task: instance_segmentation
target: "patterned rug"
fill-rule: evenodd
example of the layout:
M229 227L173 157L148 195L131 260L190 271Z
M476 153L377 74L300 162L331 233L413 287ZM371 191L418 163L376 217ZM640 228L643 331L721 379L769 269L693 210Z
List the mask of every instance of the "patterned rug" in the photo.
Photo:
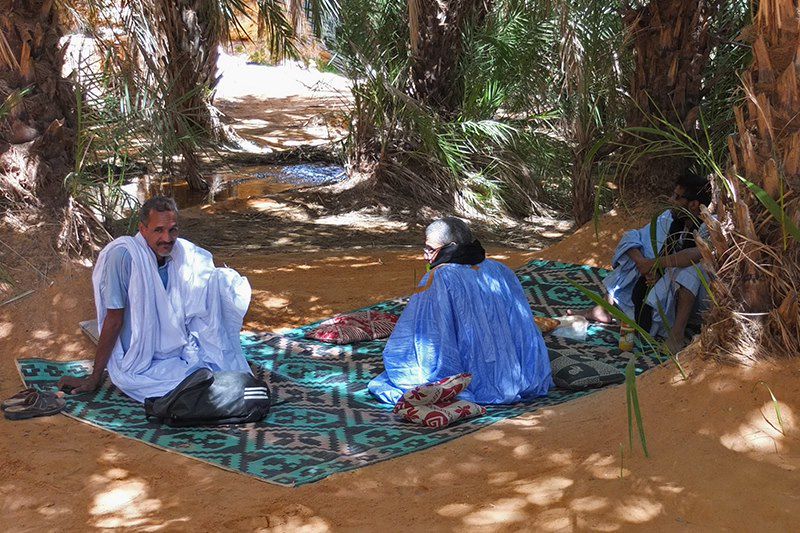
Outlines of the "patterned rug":
M435 430L404 422L393 415L390 407L375 402L367 390L367 383L383 370L381 357L384 341L374 341L342 346L335 346L302 338L312 324L283 334L242 334L242 346L255 372L270 384L275 403L267 419L259 424L202 428L174 428L146 421L142 406L124 395L107 380L93 396L69 397L65 414L81 421L163 449L184 454L229 470L244 473L275 484L293 486L314 482L335 473L354 469L440 444L504 419L580 397L593 391L552 390L548 396L526 404L487 407L487 415ZM572 280L598 292L606 271L589 267L542 261L533 261L517 270L534 312L546 316L562 316L567 309L588 306L589 302L567 281ZM586 343L549 335L544 336L552 357L563 353L586 354L622 369L628 361L619 357L618 334L609 328L592 326ZM91 370L89 361L61 363L39 359L18 360L18 367L25 384L43 389L51 388L62 375L85 375ZM405 305L405 298L380 303L369 308L400 313ZM645 371L659 362L643 354L638 360L638 371Z

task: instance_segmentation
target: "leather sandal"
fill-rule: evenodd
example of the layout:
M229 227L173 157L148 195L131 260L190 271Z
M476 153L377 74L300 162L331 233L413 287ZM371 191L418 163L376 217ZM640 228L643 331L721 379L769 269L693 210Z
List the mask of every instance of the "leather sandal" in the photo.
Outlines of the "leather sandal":
M27 388L4 400L2 402L1 406L3 410L11 406L23 404L29 396L36 393L36 390L32 388Z
M25 399L23 403L10 406L4 409L4 416L10 420L16 420L27 419L35 417L53 415L62 411L66 404L66 400L63 397L63 393L49 392L34 392Z

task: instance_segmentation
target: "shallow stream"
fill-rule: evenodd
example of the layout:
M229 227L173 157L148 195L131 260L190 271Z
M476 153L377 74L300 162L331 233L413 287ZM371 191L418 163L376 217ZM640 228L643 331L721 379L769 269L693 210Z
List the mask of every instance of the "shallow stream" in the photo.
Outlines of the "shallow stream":
M184 180L172 182L146 176L135 179L122 187L126 193L142 202L154 194L163 194L174 197L179 207L184 208L229 199L263 195L300 187L330 184L344 180L346 176L344 168L340 166L326 163L304 163L284 165L264 165L240 168L216 172L206 177L211 188L210 192L205 193L191 192Z

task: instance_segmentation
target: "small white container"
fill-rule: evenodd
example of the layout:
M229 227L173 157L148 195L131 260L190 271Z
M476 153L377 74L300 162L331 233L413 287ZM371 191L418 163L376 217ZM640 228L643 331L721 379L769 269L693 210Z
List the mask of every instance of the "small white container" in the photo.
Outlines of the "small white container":
M585 317L577 315L557 317L555 318L560 321L560 326L553 330L551 334L575 340L582 341L586 339L589 321Z

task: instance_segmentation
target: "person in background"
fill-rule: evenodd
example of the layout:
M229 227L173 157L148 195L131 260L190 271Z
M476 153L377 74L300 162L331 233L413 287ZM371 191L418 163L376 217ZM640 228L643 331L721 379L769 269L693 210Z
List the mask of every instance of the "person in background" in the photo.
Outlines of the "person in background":
M701 207L710 205L712 196L710 183L707 179L688 171L676 180L671 200L671 207L662 212L655 221L655 244L650 224L626 232L616 247L612 260L613 271L604 279L608 302L616 306L652 335L665 338L667 349L676 354L685 343L685 329L690 319L702 311L706 296L704 270L700 264L702 257L695 243L695 233L707 239L709 230L700 221ZM601 323L611 323L612 317L601 305L576 313Z

